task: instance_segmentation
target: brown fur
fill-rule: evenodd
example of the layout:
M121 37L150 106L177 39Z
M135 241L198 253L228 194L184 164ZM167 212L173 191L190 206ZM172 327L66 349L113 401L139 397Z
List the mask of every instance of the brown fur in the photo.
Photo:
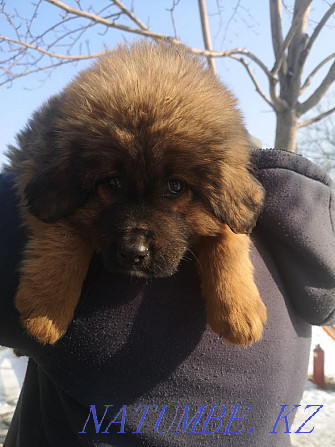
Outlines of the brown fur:
M56 342L69 325L80 296L82 285L93 253L101 250L106 268L120 270L140 276L165 276L173 274L188 248L197 256L203 296L206 302L209 326L225 339L236 344L247 345L261 338L267 312L253 281L253 270L249 256L249 239L247 235L254 225L263 201L263 190L250 173L248 144L241 118L232 95L204 65L201 59L167 43L155 44L142 41L129 47L123 45L100 60L91 68L83 72L56 97L52 98L33 118L26 129L18 137L19 148L10 148L11 165L7 169L16 173L22 215L29 237L20 271L20 282L15 301L22 323L28 332L44 344ZM173 197L167 189L168 181L176 179L186 182L185 191ZM147 253L140 257L129 257L129 250L144 245ZM116 177L122 182L117 192L109 182Z

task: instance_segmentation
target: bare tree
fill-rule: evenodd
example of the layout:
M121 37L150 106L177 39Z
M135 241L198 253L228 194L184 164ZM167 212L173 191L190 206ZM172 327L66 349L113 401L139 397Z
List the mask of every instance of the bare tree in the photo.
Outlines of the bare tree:
M306 121L298 121L300 117L317 104L325 94L335 79L335 62L333 62L327 74L317 89L303 102L299 102L299 97L310 84L311 80L324 64L335 57L335 53L331 54L324 60L319 63L304 81L302 81L303 72L307 58L316 39L324 26L335 10L335 2L331 5L315 28L311 36L306 33L306 25L312 0L296 0L294 8L291 27L284 40L281 27L281 0L270 0L270 7L272 38L273 47L276 59L275 65L270 72L277 78L270 80L270 91L272 102L277 118L276 138L275 147L295 150L297 129L306 126L327 116L335 111L335 107ZM276 93L276 83L279 87L279 94Z
M285 36L283 32L282 16L283 4L282 0L269 0L272 37L275 60L273 66L269 67L255 54L243 48L236 48L219 51L213 51L209 29L209 17L206 10L205 0L198 0L205 49L188 47L190 52L206 56L210 69L215 70L214 58L231 58L239 62L246 70L257 92L276 114L277 121L275 147L295 151L297 130L322 119L335 111L335 107L306 120L300 120L301 116L317 105L335 79L335 52L324 59L315 67L307 77L303 78L306 61L317 38L335 10L335 2L331 3L325 0L326 9L323 16L316 25L309 36L306 30L312 0L296 0L291 15L290 26ZM119 30L157 40L168 39L177 45L181 45L174 22L174 37L165 35L153 30L141 20L132 7L128 7L119 0L106 0L105 6L94 10L94 1L87 7L85 0L68 0L68 4L58 0L38 0L34 3L32 15L28 18L22 18L16 10L10 12L4 0L0 0L0 14L6 18L12 30L12 35L0 35L0 45L5 56L1 61L0 85L11 82L17 78L72 62L96 57L106 51L92 52L89 44L85 39L85 33L94 27L103 35L110 29ZM328 71L319 85L304 101L300 100L301 96L310 86L312 79L329 63ZM37 33L35 23L42 14L52 14L55 19L53 23ZM257 78L251 64L256 65L266 77L268 94ZM181 0L171 0L172 4L170 11L173 21L175 10Z

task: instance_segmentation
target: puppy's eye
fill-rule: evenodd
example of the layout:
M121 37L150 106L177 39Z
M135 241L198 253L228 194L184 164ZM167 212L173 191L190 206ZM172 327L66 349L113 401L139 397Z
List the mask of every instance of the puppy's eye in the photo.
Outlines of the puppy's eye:
M122 186L121 182L119 177L112 177L108 179L107 183L112 192L117 193L115 192L119 192Z
M182 194L185 190L187 185L185 181L177 179L170 179L165 186L164 193L164 197L171 198L175 198Z

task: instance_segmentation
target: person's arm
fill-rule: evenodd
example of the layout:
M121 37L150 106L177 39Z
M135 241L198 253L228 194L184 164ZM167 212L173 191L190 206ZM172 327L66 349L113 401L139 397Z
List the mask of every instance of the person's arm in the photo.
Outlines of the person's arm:
M309 323L316 325L329 325L335 323L335 194L331 180L323 170L305 158L293 153L277 150L258 150L253 153L253 159L258 170L257 176L266 190L266 200L264 209L259 219L256 230L264 239L275 261L283 282L297 313Z

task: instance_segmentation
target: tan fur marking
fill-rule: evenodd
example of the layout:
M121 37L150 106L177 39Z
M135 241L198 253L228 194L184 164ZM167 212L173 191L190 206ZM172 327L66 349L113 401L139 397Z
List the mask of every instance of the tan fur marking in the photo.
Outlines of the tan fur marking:
M15 300L15 305L21 315L21 322L28 332L43 344L54 344L63 335L71 321L80 297L82 287L94 249L92 242L84 241L80 233L80 229L72 226L67 222L60 222L52 224L46 224L31 216L28 218L31 236L25 248L25 256L20 269L20 281Z
M253 267L249 258L249 237L245 235L236 235L226 225L221 234L215 237L208 237L203 239L197 248L198 259L201 267L200 269L202 293L206 303L207 314L209 326L224 339L232 343L246 346L262 338L263 326L267 319L266 307L261 299L253 278Z

